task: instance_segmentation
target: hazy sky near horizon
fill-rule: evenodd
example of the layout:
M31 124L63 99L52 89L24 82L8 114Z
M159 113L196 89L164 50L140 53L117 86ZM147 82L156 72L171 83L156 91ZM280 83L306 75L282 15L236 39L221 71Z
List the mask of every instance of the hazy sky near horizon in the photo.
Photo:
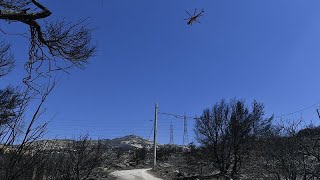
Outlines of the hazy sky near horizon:
M81 18L88 18L87 22L94 28L93 38L98 44L98 51L84 70L73 70L70 76L61 79L58 86L48 99L46 119L55 116L49 127L47 137L73 137L87 132L96 138L110 138L130 134L140 135L149 138L152 127L154 102L158 102L160 112L180 114L185 113L189 116L200 116L203 109L211 106L223 98L227 99L236 98L245 99L249 105L255 99L265 104L266 116L286 114L309 107L309 109L282 118L295 119L301 116L307 121L319 122L315 109L320 105L310 106L320 102L320 86L318 82L320 75L320 1L314 0L307 1L295 0L248 0L244 1L218 0L201 0L197 1L173 0L154 1L146 0L96 0L90 1L81 0L55 1L43 1L53 12L56 17L74 20ZM159 138L162 143L168 143L170 122L174 123L175 143L182 143L183 122L167 116L159 115ZM183 19L189 17L184 10L192 11L196 8L205 10L205 15L199 19L201 23L189 27ZM192 121L189 121L189 140L193 139ZM26 48L22 43L15 48ZM18 57L23 57L27 54L19 53Z

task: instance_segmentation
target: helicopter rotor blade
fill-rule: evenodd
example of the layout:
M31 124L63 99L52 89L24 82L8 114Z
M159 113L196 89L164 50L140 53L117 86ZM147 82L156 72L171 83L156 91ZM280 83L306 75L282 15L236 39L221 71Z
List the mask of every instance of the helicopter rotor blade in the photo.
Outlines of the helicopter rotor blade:
M192 16L189 12L185 10L185 11L188 15L192 17Z

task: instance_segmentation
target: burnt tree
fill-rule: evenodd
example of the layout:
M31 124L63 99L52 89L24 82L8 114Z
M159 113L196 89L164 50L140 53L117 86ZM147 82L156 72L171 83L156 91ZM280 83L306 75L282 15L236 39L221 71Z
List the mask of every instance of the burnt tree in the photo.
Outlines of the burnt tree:
M245 106L245 102L241 100L233 100L228 103L223 100L216 104L210 109L205 109L201 117L196 120L195 131L198 141L202 145L208 161L209 161L214 168L219 170L221 175L227 177L231 176L233 179L237 179L239 176L242 165L243 165L244 157L249 154L252 146L249 144L261 137L268 132L271 126L272 117L270 118L263 118L264 113L262 104L254 101L252 105L252 110Z

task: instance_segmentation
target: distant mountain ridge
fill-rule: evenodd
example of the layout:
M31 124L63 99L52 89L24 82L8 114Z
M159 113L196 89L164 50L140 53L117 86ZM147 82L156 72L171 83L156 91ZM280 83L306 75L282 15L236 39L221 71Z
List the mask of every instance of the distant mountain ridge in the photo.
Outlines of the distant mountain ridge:
M133 135L129 135L125 136L111 139L103 139L99 140L103 147L109 149L113 149L120 148L128 150L132 149L141 148L150 148L153 146L153 142L139 136ZM70 143L74 140L68 139L54 139L50 140L41 140L34 142L33 146L41 146L45 148L46 150L55 149L55 150L68 148L67 147L68 143ZM94 144L98 143L98 140L90 140L89 138L90 143Z
M146 148L150 148L152 145L152 141L150 141L141 137L134 135L127 135L127 136L111 139L109 139L101 140L102 143L107 143L104 145L115 148L118 147L126 148L124 147L133 148L141 148L145 147Z

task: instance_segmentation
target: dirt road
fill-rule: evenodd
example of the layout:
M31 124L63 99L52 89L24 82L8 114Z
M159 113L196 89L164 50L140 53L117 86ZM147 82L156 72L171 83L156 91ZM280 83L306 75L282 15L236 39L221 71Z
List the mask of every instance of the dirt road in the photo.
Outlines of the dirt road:
M133 170L125 170L112 172L111 175L117 177L117 180L161 180L163 179L157 178L148 173L149 172L147 171L151 169L135 169Z

